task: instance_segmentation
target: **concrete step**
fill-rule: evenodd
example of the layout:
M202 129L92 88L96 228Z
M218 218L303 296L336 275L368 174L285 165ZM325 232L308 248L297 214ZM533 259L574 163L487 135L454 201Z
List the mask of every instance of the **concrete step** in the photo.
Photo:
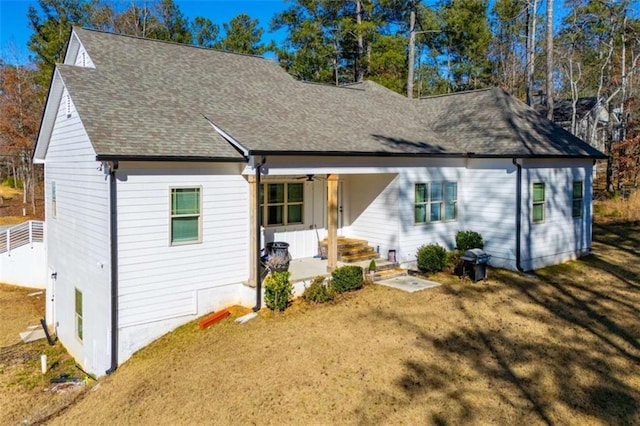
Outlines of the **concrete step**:
M348 263L352 263L364 261L368 261L372 259L376 259L380 258L380 254L374 251L370 251L372 252L367 252L363 253L340 256L340 254L338 258L341 262Z
M374 281L379 281L397 277L402 276L407 276L408 274L407 270L399 267L395 267L391 269L381 270L377 270L373 277Z

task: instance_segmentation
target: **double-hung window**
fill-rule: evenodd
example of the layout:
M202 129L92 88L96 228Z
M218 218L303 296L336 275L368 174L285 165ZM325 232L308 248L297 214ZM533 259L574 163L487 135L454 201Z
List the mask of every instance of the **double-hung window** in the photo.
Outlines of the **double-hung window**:
M573 181L572 200L572 217L577 218L582 217L583 203L583 181Z
M540 223L544 222L545 218L545 205L546 201L545 192L545 184L539 182L533 184L533 194L532 199L533 203L532 208L532 219L533 223Z
M51 213L54 219L57 215L57 201L56 186L56 182L52 180L51 187Z
M262 186L261 196L262 218L262 224L266 226L271 226L301 224L304 222L304 183L282 182L280 183L267 183Z
M171 208L170 241L172 245L176 245L192 243L196 243L201 241L201 187L185 187L183 188L171 188Z
M427 223L445 221L452 221L457 219L457 182L432 182L428 183L415 183L414 214L415 223Z
M83 340L83 296L81 291L75 288L75 333L77 338L81 341Z

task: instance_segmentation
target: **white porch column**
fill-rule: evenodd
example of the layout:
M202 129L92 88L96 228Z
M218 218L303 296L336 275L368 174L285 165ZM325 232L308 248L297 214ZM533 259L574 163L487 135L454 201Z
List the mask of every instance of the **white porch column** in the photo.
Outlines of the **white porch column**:
M337 248L337 237L338 215L338 187L339 175L335 174L331 174L327 176L328 200L327 208L328 228L327 242L328 244L328 255L327 271L332 272L337 266L337 257L338 253Z

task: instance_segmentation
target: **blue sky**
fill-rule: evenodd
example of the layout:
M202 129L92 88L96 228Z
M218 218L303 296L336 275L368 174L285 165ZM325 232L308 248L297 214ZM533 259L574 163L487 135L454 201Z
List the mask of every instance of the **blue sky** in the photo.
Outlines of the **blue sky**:
M246 13L259 21L261 26L267 31L271 18L278 12L284 10L288 5L281 0L175 0L183 14L191 19L197 16L204 16L221 26L222 22L227 22L240 13ZM37 0L0 0L0 43L1 53L3 57L7 56L7 51L12 44L16 46L21 60L25 61L29 55L27 43L32 32L28 25L27 14L28 6L33 5L37 7ZM265 33L265 42L282 36L278 34Z
M265 30L264 41L277 40L284 38L284 30L274 33L269 33L268 28L272 17L277 13L285 9L289 5L282 0L175 0L183 14L191 19L197 16L204 16L221 26L222 22L227 22L240 13L246 13L259 20L260 24ZM28 24L27 11L30 5L38 6L38 0L0 0L0 56L13 59L10 46L15 45L19 62L26 62L30 53L27 46L31 31ZM557 26L560 16L564 11L561 2L556 1L555 25ZM423 0L427 4L433 4L436 0ZM128 4L129 0L118 0L124 4Z

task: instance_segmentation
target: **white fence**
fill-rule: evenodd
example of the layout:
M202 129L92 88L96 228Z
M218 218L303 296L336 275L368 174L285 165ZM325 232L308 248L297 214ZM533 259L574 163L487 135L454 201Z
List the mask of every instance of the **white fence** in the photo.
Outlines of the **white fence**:
M12 227L0 233L0 282L21 286L45 288L46 266L44 244L44 223L40 221L28 221Z

